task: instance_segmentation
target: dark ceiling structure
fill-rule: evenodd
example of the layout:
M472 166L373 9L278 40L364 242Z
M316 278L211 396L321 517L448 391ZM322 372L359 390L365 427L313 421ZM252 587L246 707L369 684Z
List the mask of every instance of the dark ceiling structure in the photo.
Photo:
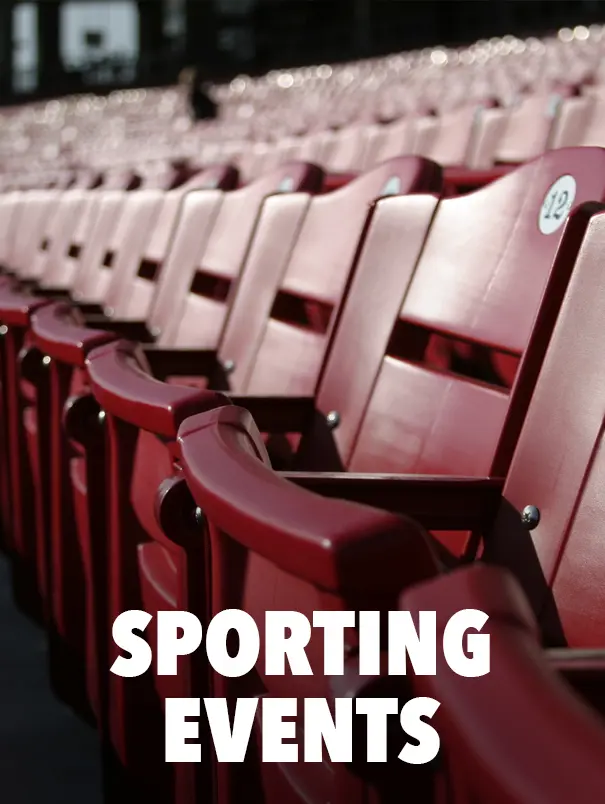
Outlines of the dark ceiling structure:
M60 48L62 8L75 0L30 0L29 6L36 8L37 63L28 96L48 97L92 88L99 92L117 86L163 85L174 81L183 66L196 65L211 79L227 79L239 73L258 74L274 68L339 61L434 45L460 45L482 38L509 34L524 35L543 33L565 26L605 21L605 0L381 0L130 0L138 19L138 54L133 65L104 64L101 72L98 59L75 71L63 63ZM14 10L23 0L1 0L0 5L0 103L18 100L14 71ZM167 26L168 14L181 18L176 30ZM89 33L91 44L96 35ZM112 0L104 0L105 9Z

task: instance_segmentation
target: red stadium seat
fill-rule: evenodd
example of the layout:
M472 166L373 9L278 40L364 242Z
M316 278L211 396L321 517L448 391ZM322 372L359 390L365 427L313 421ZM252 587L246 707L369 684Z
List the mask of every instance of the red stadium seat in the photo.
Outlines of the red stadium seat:
M415 801L433 804L445 791L461 804L533 804L540 802L593 802L605 793L605 779L601 759L605 745L605 730L602 719L586 704L593 704L602 715L602 696L591 694L604 681L605 655L601 650L590 655L576 651L544 651L540 645L537 624L517 582L508 572L492 567L478 565L409 587L400 597L400 608L416 619L420 612L436 612L436 675L420 675L410 665L405 682L398 676L361 677L357 658L349 658L338 694L353 699L371 697L394 697L404 701L412 696L428 697L440 703L430 722L440 738L439 759L424 768L397 773L397 755L401 749L401 738L387 741L387 754L394 762L372 766L360 752L353 766L358 775L390 800L397 800L402 775L407 776L406 795L413 790ZM442 647L445 628L451 616L468 608L484 612L488 617L480 632L489 639L490 671L485 675L467 678L459 675L448 665Z
M590 803L605 795L605 774L601 760L605 746L605 728L602 721L556 672L557 664L572 677L582 675L582 666L596 680L594 668L599 662L599 657L565 656L565 652L550 654L542 652L535 618L515 579L499 568L475 566L409 589L401 597L401 608L412 613L429 610L437 612L437 645L442 644L445 624L455 612L465 609L478 609L490 617L481 631L490 638L490 672L482 677L466 678L453 673L438 648L436 676L412 675L412 687L415 695L432 697L441 703L432 721L442 740L442 786L456 789L457 801L505 804L535 804L539 801L563 804L570 801ZM600 656L600 677L604 679L605 655Z
M208 543L208 564L200 557L205 574L197 573L195 597L185 600L204 622L224 608L238 608L247 611L256 621L264 644L264 611L300 611L312 620L314 610L341 609L389 611L401 587L435 573L438 565L427 536L402 518L362 506L319 498L285 481L270 469L263 442L248 413L238 407L225 407L188 419L179 430L179 451L187 482L194 498L189 513L193 517L195 505L199 506L197 541ZM245 766L218 764L218 802L240 801L245 789L253 799L274 802L366 801L365 792L344 765L326 762L318 764L254 764L255 751L251 749ZM323 674L323 647L316 631L307 649L314 676L265 676L261 667L239 680L215 676L210 679L211 694L218 697L248 695L306 697L331 696L331 679ZM156 511L169 539L173 537L174 515L189 499L179 491L180 480L161 490ZM200 675L193 678L191 695L201 694ZM354 633L346 647L354 651ZM178 549L175 544L175 562L179 563ZM258 726L252 739L258 744ZM203 577L211 578L209 589ZM302 730L297 730L300 743Z
M29 442L32 469L39 471L35 498L40 514L37 526L38 549L36 556L39 587L47 592L49 627L55 635L54 648L51 660L55 666L57 690L64 690L66 682L72 690L76 687L70 668L83 668L85 655L89 658L88 694L98 715L100 695L95 674L96 666L90 659L93 641L85 641L86 628L91 636L97 631L92 603L84 606L85 578L95 572L99 560L93 560L95 538L105 538L100 516L93 524L94 539L86 540L90 525L87 508L82 508L89 487L81 484L87 470L98 476L93 461L88 465L76 460L72 473L75 495L72 499L69 464L70 452L62 437L62 418L63 406L69 394L81 390L84 376L80 370L90 349L115 337L111 332L82 328L82 317L68 304L51 304L44 307L44 315L33 324L31 335L32 347L23 361L23 376L35 385L36 397L24 417ZM235 203L225 201L222 205L224 221L228 207L234 227L229 250L224 250L235 271L246 250L256 218L247 206L242 210L241 201L247 198L253 213L257 214L262 198L259 190L269 191L267 179L260 188L252 186L248 192L238 190ZM323 174L314 166L290 165L273 174L272 180L275 191L287 179L289 184L281 189L318 188ZM203 218L190 220L190 242L206 222ZM214 200L221 200L221 191L206 190L192 195L200 198L206 193ZM150 198L155 202L155 191L138 191L135 195ZM126 305L132 296L131 289L126 289L121 298ZM164 207L173 202L176 190L165 196ZM91 500L97 500L96 485L92 483ZM79 545L77 523L84 543L82 550ZM51 359L47 373L38 369ZM156 235L147 247L148 252L159 239ZM173 242L164 236L165 245Z
M179 392L183 401L191 399L190 409L200 393L189 389L173 389L145 376L137 366L138 358L126 344L111 344L90 353L86 363L91 384L105 415L106 426L116 427L117 439L112 438L109 459L112 467L121 466L126 473L115 488L109 490L110 497L123 485L125 476L132 474L132 497L123 497L109 523L112 562L107 582L116 592L110 604L109 616L141 599L141 592L128 576L115 575L114 570L122 564L125 551L130 556L126 561L137 561L136 545L157 533L152 516L154 487L171 471L170 452L170 431L176 438L176 429L164 421L160 432L147 415L146 393L153 399L157 390L166 394ZM317 288L324 303L336 307L339 295L344 291L359 239L364 231L369 202L386 188L394 190L393 175L399 174L402 185L437 180L426 169L432 166L416 158L384 165L336 193L315 198L309 206L285 274L287 287L303 290L311 302ZM416 229L410 228L406 276L412 270L436 203L434 196L422 196L417 199L410 197L410 209L416 209ZM317 354L310 363L298 365L300 380L312 389L317 376L322 355L328 344L328 333L322 330L313 337L311 345ZM81 507L88 518L97 519L96 513L87 508L85 498L88 481L78 461L71 465L77 497L82 500ZM269 246L275 258L279 241L260 243L256 237L250 253L251 266L257 273L263 266L260 256ZM315 253L323 257L321 267L331 267L330 274L311 272L316 262L309 260L308 247L314 243ZM124 530L123 506L128 507L127 519L137 516L144 530ZM255 288L261 287L261 279L266 276L274 290L281 277L268 263L273 273L258 273ZM144 577L144 605L153 605L147 595L153 596L153 582ZM282 202L273 198L275 209L291 210L285 196ZM141 429L136 443L123 439L127 431L136 432ZM122 755L124 762L129 763L129 749L124 748ZM144 353L151 361L154 350L152 346ZM122 701L124 697L115 692L111 700ZM133 734L137 724L130 724L128 731ZM338 223L344 219L347 226L338 228ZM262 301L268 311L270 299ZM112 679L112 684L118 688L120 681ZM258 322L262 323L262 317L257 311ZM148 553L141 553L143 563ZM167 365L171 366L169 349ZM307 285L301 284L307 276Z

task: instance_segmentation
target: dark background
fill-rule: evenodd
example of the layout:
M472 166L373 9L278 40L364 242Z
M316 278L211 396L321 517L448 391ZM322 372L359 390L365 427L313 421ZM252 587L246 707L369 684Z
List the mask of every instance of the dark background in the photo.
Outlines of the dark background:
M135 64L91 62L77 71L67 69L61 62L59 42L61 0L37 0L38 68L28 100L82 91L106 91L117 87L162 85L174 82L181 68L192 64L202 68L208 79L228 79L240 73L254 75L275 68L340 61L435 45L464 45L481 38L511 34L521 36L546 34L563 27L605 22L605 0L132 0L138 11L140 51ZM25 98L16 91L12 73L13 9L20 0L0 0L0 103L14 103ZM183 32L175 38L166 34L164 23L168 3L177 4L183 21Z

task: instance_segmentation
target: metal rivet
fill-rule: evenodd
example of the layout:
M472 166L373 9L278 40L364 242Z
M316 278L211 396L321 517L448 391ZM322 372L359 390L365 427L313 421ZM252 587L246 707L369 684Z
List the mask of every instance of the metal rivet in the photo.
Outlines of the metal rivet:
M103 425L106 417L106 413L104 410L100 410L97 416L97 419L99 424Z
M223 369L226 374L232 373L235 369L235 362L232 360L225 360L223 363Z
M44 356L42 359L42 363L45 367L46 366L50 365L51 361L51 357L49 356Z
M522 522L528 530L532 530L538 526L540 519L540 510L535 506L531 505L527 505L523 510L521 514L521 520Z
M1 325L0 328L0 336L3 336L7 334L8 332L8 327L5 325Z
M157 338L161 335L162 331L161 328L156 326L157 327L152 327L150 331L151 335L155 338Z
M340 414L336 411L330 411L326 417L326 422L329 428L329 429L333 429L337 428L340 423Z
M200 507L196 507L194 516L196 524L200 527L204 527L206 520L203 512Z
M113 307L109 306L107 307L106 307L104 311L106 316L109 317L113 316L115 311Z

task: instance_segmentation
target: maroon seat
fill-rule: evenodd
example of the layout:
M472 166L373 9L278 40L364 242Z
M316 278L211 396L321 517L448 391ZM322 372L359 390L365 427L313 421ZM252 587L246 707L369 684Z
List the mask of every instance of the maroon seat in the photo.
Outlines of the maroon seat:
M301 476L293 479L325 494L394 508L416 517L427 527L456 520L456 528L475 528L481 539L484 560L510 568L520 581L538 619L545 644L553 646L565 644L577 649L602 647L605 631L602 585L598 581L603 562L601 546L602 500L600 480L602 431L605 414L604 386L599 368L602 323L605 307L601 245L605 237L605 213L600 212L591 218L516 444L509 439L510 429L519 429L519 411L527 405L526 371L532 371L527 360L522 365L493 467L494 480L474 501L467 497L468 483L456 478L392 477L387 484L372 475ZM540 347L540 327L536 327L526 354Z
M109 584L119 586L108 617L139 599L139 605L153 607L154 581L144 576L143 590L138 589L130 576L122 577L114 574L124 552L129 554L128 562L137 560L137 546L152 538L162 540L153 519L154 490L161 479L171 474L170 442L177 432L159 431L145 413L157 390L171 388L147 377L136 366L136 355L127 344L117 343L91 352L87 360L87 368L92 387L105 415L105 422L116 422L118 437L111 441L111 466L121 466L130 478L131 495L117 501L118 509L110 522L112 563ZM324 302L324 314L335 315L339 296L344 292L359 240L364 231L369 202L384 190L400 189L392 182L393 175L415 175L419 182L424 180L427 163L412 158L415 172L409 171L410 159L385 165L338 192L312 199L293 196L294 207L287 197L270 199L267 204L268 222L276 222L271 213L301 211L298 201L309 207L300 228L295 248L284 275L292 288L302 290L311 304L317 297ZM248 269L255 270L257 281L251 283L255 291L264 290L263 281L268 280L274 294L281 277L280 267L290 251L282 246L283 228L264 228L259 224L242 281L247 282ZM436 204L433 195L408 198L414 216L406 252L399 252L406 265L405 278L412 271ZM317 356L312 362L299 365L300 379L311 390L315 382L323 353L328 345L329 330L325 326L309 340ZM87 465L78 459L71 465L76 497L85 502L89 479L83 472ZM263 253L277 257L281 249L281 263L265 265L261 259ZM273 300L263 299L264 317L257 313L261 330ZM332 270L327 274L318 272L313 254ZM140 549L142 566L149 559L153 562L153 552ZM157 360L157 349L145 349L145 358ZM86 517L97 522L97 512L89 507ZM128 430L138 435L134 442L123 438ZM124 527L135 515L139 528ZM189 394L194 401L198 392L182 388L181 393ZM272 240L261 240L261 231L272 234ZM162 678L161 693L166 694L166 680ZM36 321L47 318L51 311L45 311ZM121 514L123 506L130 508L124 519ZM338 228L338 221L347 220L347 226ZM86 510L86 502L78 503L81 511ZM168 349L166 362L169 368L171 353ZM168 574L173 583L173 572L169 569ZM159 563L167 557L162 552ZM137 395L128 389L136 387ZM165 570L158 565L159 575ZM123 486L125 474L118 484ZM233 312L228 327L234 319ZM289 221L296 223L296 216Z
M184 184L167 192L156 190L142 190L129 196L123 206L118 225L102 260L89 263L86 270L79 271L76 288L78 303L89 306L99 305L108 317L119 319L138 319L147 316L156 288L156 283L169 254L182 206L189 193L195 190L204 191L208 197L222 198L223 192L232 190L237 184L238 174L230 165L221 165L203 171Z
M69 463L71 455L62 439L62 410L67 397L85 388L84 361L91 348L114 338L105 319L99 321L106 330L82 329L83 317L74 306L64 303L45 305L44 314L34 322L31 332L31 347L23 360L22 378L35 389L23 414L31 459L23 468L24 475L31 469L36 480L37 548L35 555L39 587L47 597L49 626L57 635L57 680L71 666L84 667L84 657L93 644L85 641L85 633L94 634L94 612L84 606L86 575L93 571L92 556L86 537L89 531L85 477L88 469L82 458L75 457L71 473ZM198 209L207 210L202 197L207 194L215 205L214 213L207 219L189 220L191 241L204 225L213 230L217 209L230 210L231 220L235 225L233 237L223 247L224 254L229 255L234 273L245 253L263 195L288 180L287 189L318 188L323 174L314 166L291 164L237 195L234 202L221 204L223 193L220 188L195 191L192 187L205 187L207 180L192 179L190 195L201 199ZM140 311L150 293L153 278L134 275L130 271L119 299L122 314L138 311L131 305L137 301ZM163 204L162 224L171 213L175 219L184 190L178 189L162 196L155 191L139 191L131 196L127 208ZM150 257L162 247L173 247L170 235L165 225L155 229L154 235L144 248ZM95 709L99 699L94 675L88 675L88 692ZM86 546L80 551L76 522ZM124 256L125 264L134 265L131 253ZM110 216L109 209L102 229L107 232ZM214 170L214 185L224 175ZM136 249L131 236L126 249ZM247 198L251 209L241 204ZM39 370L49 364L49 371Z
M410 230L401 228L407 201L403 198L384 199L378 204L321 377L309 406L315 421L299 423L304 435L292 468L308 469L484 475L494 470L505 471L496 449L505 420L518 361L527 345L538 308L557 308L575 261L590 210L576 216L567 228L565 244L559 248L563 226L548 234L541 233L538 223L544 199L550 200L552 186L566 169L578 177L577 190L587 181L577 198L602 197L604 173L588 172L589 159L603 170L605 152L573 149L550 153L473 195L441 201L409 288L395 256L409 244ZM298 329L286 350L278 351L276 341L285 328L283 322L271 318L246 386L235 387L240 403L252 410L262 428L270 429L277 402L267 405L268 416L251 396L269 391L276 395L284 376L296 379L304 354ZM540 350L528 354L525 393L529 394L543 355ZM460 338L485 360L460 360L452 345ZM464 548L464 540L444 535L445 544L458 555ZM446 345L446 361L435 361L434 336ZM522 203L518 211L501 217L494 230L490 209L513 210ZM296 348L297 360L293 366L283 358ZM489 238L478 233L482 215ZM306 392L292 380L291 394ZM552 319L541 336L547 341Z
M410 285L413 264L407 276L401 270L402 248L417 252L425 239L427 216L432 214L427 198L387 198L379 201L368 228L356 271L315 399L235 397L257 416L260 428L276 434L303 429L305 435L297 456L299 466L352 466L364 456L359 450L382 364L411 374L411 387L418 390L420 405L432 411L422 386L413 386L414 369L429 382L439 383L443 377L451 388L458 388L465 402L460 405L455 392L449 400L452 412L463 418L450 427L451 438L455 439L465 422L475 424L481 415L484 438L443 452L449 463L425 471L456 472L455 466L478 477L488 472L497 454L497 443L506 417L508 394L471 378L447 375L419 362L427 337L418 337L419 326L478 340L480 335L492 347L500 338L511 338L508 316L513 313L492 314L500 301L503 310L514 310L519 317L514 332L520 353L528 339L536 312L544 296L536 341L525 362L523 381L519 381L518 403L506 429L505 444L514 443L591 208L578 211L567 228L563 247L557 252L560 234L544 243L551 236L540 231L536 224L544 198L562 171L562 158L577 159L578 176L588 178L578 151L556 153L522 169L499 184L464 199L442 201ZM123 345L103 351L101 364L97 364L94 351L88 361L93 388L108 417L138 426L141 430L137 443L124 435L111 441L118 465L133 467L131 499L109 525L118 535L112 543L133 554L133 542L142 539L125 526L133 512L125 510L133 506L144 533L156 543L139 549L142 594L147 608L173 607L180 600L190 561L184 565L171 557L165 542L151 523L150 487L160 478L155 474L163 459L164 471L173 474L172 461L166 451L165 437L160 440L149 432L144 418L144 398L153 401L153 387L137 401L142 418L136 418L130 397L125 398L112 378L109 356L112 352L123 366L128 353ZM422 289L433 275L439 275L444 297L455 298L456 279L460 282L460 311L469 316L452 322L446 317L452 308L442 306L444 322L411 314L393 338L393 323L410 300L422 298ZM518 212L490 241L491 261L485 259L485 244L461 227L462 210L508 209L505 198L523 199L526 205L523 220ZM364 491L365 477L294 475L296 481L338 496L338 483ZM461 256L458 271L451 270L442 255L451 253L444 243L433 245L434 231L449 232L454 243L459 238L468 250ZM492 313L489 321L481 316L482 307L473 306L465 294L475 277L480 289L493 288L494 302L485 308ZM384 463L410 460L410 441L398 435L383 449ZM290 365L278 364L287 377L305 376L304 352L290 348ZM511 299L513 279L532 266L535 273L524 275L527 288L527 308L522 310L514 294ZM536 268L537 259L525 266L518 264L523 248L531 246L537 256L543 249L542 272ZM248 381L254 390L259 365L262 366L263 344L260 346ZM377 504L403 505L389 496L392 489L388 482L376 493L384 495ZM425 221L423 231L402 213L421 210ZM435 515L428 526L435 529L450 528L453 520ZM274 312L266 327L266 334L284 327ZM406 392L406 382L392 383L392 399ZM417 350L384 356L387 346ZM422 484L414 486L417 504L422 503ZM477 529L482 522L481 515L468 524L470 529ZM595 166L603 162L603 152L594 151ZM284 328L301 331L299 321ZM588 197L594 192L590 184L583 186ZM273 374L266 370L263 382L270 382ZM497 485L489 484L492 503ZM314 343L308 328L301 334ZM382 317L372 317L371 310L379 309ZM123 552L115 565L126 563ZM418 247L413 246L412 234L419 238ZM440 296L428 296L438 306ZM406 406L393 406L395 415ZM379 462L369 471L381 471ZM410 468L422 472L421 463ZM465 402L477 406L465 410ZM428 435L433 431L427 417ZM275 393L278 381L269 389ZM136 376L142 391L141 375Z
M336 470L344 466L363 471L409 471L451 474L462 472L480 477L505 458L496 450L508 407L508 396L502 389L451 373L447 374L407 358L397 359L398 351L384 356L388 344L398 345L391 333L398 314L429 283L434 271L443 272L445 266L431 233L410 286L410 279L432 212L429 197L381 199L369 226L357 270L314 399L296 397L307 390L315 363L303 360L302 342L317 350L318 334L294 321L269 320L255 358L240 387L249 392L276 394L282 383L290 397L236 397L257 416L260 428L277 436L294 431L305 433L293 467ZM460 310L470 315L468 329L454 330L472 339L483 325L486 343L493 345L501 338L518 338L516 348L522 352L542 297L548 300L539 326L540 336L528 357L519 399L525 399L531 392L552 324L586 225L587 211L575 216L551 271L551 262L558 243L534 241L535 220L543 197L560 169L560 153L522 169L512 177L474 197L442 202L433 225L450 231L458 224L457 235L470 245L456 272L450 272L453 299L457 279L460 283ZM513 215L490 264L481 263L485 245L461 231L459 209L490 208L484 198L497 198L496 205L506 207L508 193L527 197L526 228ZM420 423L427 427L424 438L408 439L396 432L378 455L381 441L369 439L373 429L411 406L411 400L375 415L376 389L392 399L405 399L410 387L419 409L429 413ZM172 561L162 566L162 545L142 548L143 594L165 597L164 608L178 596L178 571ZM149 493L145 467L152 462L158 466L166 445L143 431L135 454L135 445L116 444L116 449L126 449L122 462L131 466L136 459L133 481L141 507ZM103 393L104 410L146 430L144 420L137 421L121 401L119 386L96 367L93 354L88 368L96 394ZM528 243L546 250L541 273L532 262L533 274L526 278L527 308L523 311L512 291L512 278L520 268L518 256ZM493 287L493 272L499 272L489 322L464 294L482 266L481 287ZM424 385L446 383L451 393L447 401L452 418L449 430L436 429L431 422L450 421L433 410ZM420 326L422 317L409 315L399 343L419 354L423 341L410 325ZM506 445L514 443L525 407L519 404L506 432ZM334 478L315 474L298 476L298 482L330 488ZM510 312L495 318L493 308L499 303L520 316L512 333L508 327ZM411 450L430 436L434 437L434 457ZM277 352L269 336L285 333L281 360L272 360ZM381 388L381 365L393 372L389 393ZM512 276L506 281L503 266L505 256ZM404 248L408 255L408 273L402 271ZM447 328L435 318L431 326L442 331ZM151 381L149 390L151 402L157 385ZM529 185L535 194L533 204L526 191ZM123 363L124 345L115 356ZM153 561L145 559L148 549L154 556ZM596 160L602 160L603 153L595 151ZM139 509L139 519L150 519ZM475 431L478 421L482 426L478 436ZM380 310L379 318L371 314L374 309Z
M542 802L593 802L605 794L605 776L601 759L605 746L605 725L588 706L596 697L602 715L602 696L592 694L604 680L605 656L601 651L589 655L575 651L544 651L540 645L536 622L518 584L508 572L492 567L477 565L409 588L400 598L400 607L416 618L421 611L436 611L437 662L435 675L416 675L410 667L407 686L398 677L362 678L354 658L345 671L344 691L350 697L400 697L413 695L432 698L441 704L430 721L440 737L440 760L425 774L408 775L415 801L431 803L443 800L439 795L446 790L455 802L479 804L538 804ZM489 617L480 633L489 638L490 672L482 676L467 678L456 674L446 661L441 649L445 627L450 617L465 608L482 611ZM397 786L392 774L396 761L381 768L359 761L355 767L360 776L387 791L397 801ZM394 754L400 751L400 745L393 746Z
M194 500L181 492L182 479L161 487L157 505L158 519L169 539L180 539L180 516L193 518L195 506L199 506L196 540L200 549L196 585L184 601L204 622L223 609L234 608L246 610L257 622L263 643L266 611L299 611L312 620L314 610L387 610L392 609L399 589L437 571L437 563L427 535L401 517L341 501L323 499L293 485L271 470L260 434L246 411L230 405L186 420L179 430L179 451L185 476ZM268 802L365 801L366 792L343 764L254 764L255 751L250 748L245 766L217 764L218 800L222 804L241 800L245 790L256 800ZM307 650L314 676L266 676L261 665L242 679L213 676L210 681L210 694L219 697L246 696L332 697L331 678L324 675L321 633L315 630ZM202 673L194 675L189 694L204 695ZM347 650L355 652L356 634L346 634ZM303 729L298 720L297 741L301 746ZM179 563L179 547L173 542L174 560ZM204 579L212 578L209 590ZM252 739L258 744L259 732Z
M38 308L42 301L58 293L66 294L71 289L78 304L101 300L98 289L109 285L111 257L115 257L114 273L126 275L117 282L124 285L124 308L129 302L139 314L149 300L149 281L136 275L148 237L148 228L162 210L164 225L154 227L154 236L150 241L145 266L153 265L153 260L160 260L170 244L170 231L176 220L178 205L187 187L166 194L155 191L141 191L130 195L118 190L85 192L80 190L67 191L59 197L55 194L35 194L20 216L26 218L22 225L23 254L17 253L17 264L24 265L18 276L29 283L21 289L7 286L0 289L0 307L5 303L9 318L13 309ZM9 381L6 385L6 395L22 392L29 405L24 414L29 452L30 468L23 463L22 446L12 458L15 477L33 475L37 490L44 484L40 473L47 471L38 459L35 389L30 383L22 382L15 390ZM36 529L32 524L33 509L30 502L34 495L29 478L28 493L12 492L15 529L33 535ZM193 178L189 187L231 187L237 180L237 173L228 166L219 166ZM27 332L28 318L25 314L20 332L15 331L19 326L13 316L14 354L30 342ZM34 237L33 230L43 225L37 221L44 212L47 218L44 240ZM38 494L35 498L38 523L49 514L42 511L45 505ZM17 514L22 496L27 510L23 514L29 524L23 527ZM24 249L28 239L42 246L34 251ZM14 430L16 423L11 422L10 428L13 441L23 438ZM14 370L8 365L12 359L7 351L3 371ZM17 534L15 548L20 553L22 537ZM30 283L37 295L28 295ZM57 207L49 213L48 206Z
M10 257L10 264L6 266L19 277L23 275L26 279L35 262L37 253L43 248L47 230L52 220L52 214L61 195L58 191L46 190L30 191L20 199L20 207L15 228L12 234L12 245Z
M379 504L419 516L428 528L442 525L480 528L485 540L485 559L511 566L525 587L547 643L560 643L563 637L574 646L602 645L601 584L586 582L586 568L599 567L601 510L599 476L599 455L604 411L600 375L593 369L598 355L605 300L599 247L605 234L605 212L593 217L553 335L506 481L468 481L461 478L386 478L351 476L331 491L337 496ZM511 791L502 775L511 768L496 751L478 768L477 748L502 739L517 772L526 767L518 753L519 730L504 732L514 705L541 717L544 728L536 729L538 739L554 741L562 729L553 728L560 711L547 708L550 702L561 708L572 733L578 728L578 764L586 770L586 793L601 789L600 775L590 768L592 753L602 740L584 712L537 667L536 647L528 649L528 639L536 640L526 606L505 608L507 589L490 573L486 580L461 583L462 594L445 611L469 607L485 608L495 620L493 633L505 640L512 629L520 635L508 654L495 654L514 664L521 687L513 690L509 707L501 708L504 692L516 679L500 665L503 676L486 676L475 691L475 681L457 680L456 687L442 677L415 679L419 693L435 688L436 696L451 694L452 710L444 710L444 736L456 758L475 778L459 778L455 768L447 764L462 792L476 796L493 789L493 797L478 800L521 801L528 791ZM228 534L223 550L234 551L238 531L248 550L255 533L245 519L268 499L268 492L231 505L230 501L259 476L247 456L245 478L223 470L215 454L244 448L240 433L245 429L238 413L221 411L222 428L231 434L218 438L214 413L183 424L181 450L190 488L210 524L208 531L215 546ZM481 705L482 695L503 727L495 730L491 719L485 720L486 733L481 737L481 720L469 719L464 694L483 717L491 711ZM284 594L293 593L295 604L279 601L280 608L307 611L294 583L280 584ZM404 608L438 609L427 594L404 598ZM363 592L368 562L362 557L356 565L361 580L347 587L350 596ZM313 506L298 508L289 505L291 529ZM165 529L175 540L179 517L173 508ZM263 543L265 549L281 550L283 541L268 537ZM265 577L255 592L272 594ZM212 565L218 574L227 564L223 557ZM272 518L263 522L269 529L280 507L272 506ZM533 771L548 774L549 762L541 766ZM291 550L291 562L297 561L297 551ZM578 794L584 792L579 773ZM490 613L490 600L498 607ZM525 750L531 760L536 754ZM384 572L392 565L385 561Z
M574 141L555 142L562 97L556 94L536 92L520 98L512 108L493 108L483 111L478 119L467 168L455 167L446 171L447 183L458 191L468 191L484 185L505 174L511 165L518 165L535 158L549 149L555 147L581 144Z

